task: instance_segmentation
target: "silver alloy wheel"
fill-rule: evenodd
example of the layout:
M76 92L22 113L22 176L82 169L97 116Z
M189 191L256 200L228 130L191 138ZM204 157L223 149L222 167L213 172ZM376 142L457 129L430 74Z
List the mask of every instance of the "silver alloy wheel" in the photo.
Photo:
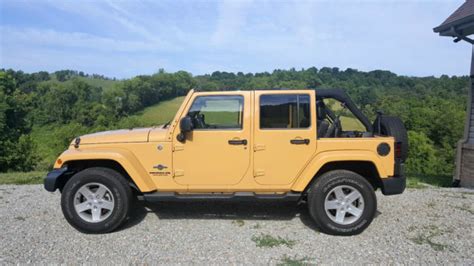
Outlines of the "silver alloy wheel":
M101 222L108 218L112 214L114 207L114 198L111 192L105 185L98 183L87 183L80 188L75 194L74 199L74 207L77 214L85 221L91 223L96 223Z
M361 216L364 210L364 201L361 193L355 188L351 186L345 185L341 185L334 188L327 194L324 202L324 206L326 213L330 219L334 222L338 224L345 225L351 224L357 221Z

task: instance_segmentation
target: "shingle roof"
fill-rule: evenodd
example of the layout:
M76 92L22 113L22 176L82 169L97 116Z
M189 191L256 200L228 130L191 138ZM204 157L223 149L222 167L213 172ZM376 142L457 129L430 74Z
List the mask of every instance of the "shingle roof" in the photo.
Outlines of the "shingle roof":
M474 0L466 0L466 2L464 3L453 13L440 25L438 27L434 28L434 32L436 32L443 36L452 36L454 37L458 35L456 33L466 36L474 33ZM452 30L454 28L455 32Z

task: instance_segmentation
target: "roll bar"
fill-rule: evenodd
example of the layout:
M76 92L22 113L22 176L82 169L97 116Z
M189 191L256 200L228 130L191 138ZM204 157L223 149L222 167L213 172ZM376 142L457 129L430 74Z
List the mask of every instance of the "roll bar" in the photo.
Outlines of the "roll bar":
M358 118L365 127L368 132L373 132L373 126L369 119L364 115L344 90L339 88L332 89L316 89L316 100L329 99L334 99L339 101L345 104L348 109Z

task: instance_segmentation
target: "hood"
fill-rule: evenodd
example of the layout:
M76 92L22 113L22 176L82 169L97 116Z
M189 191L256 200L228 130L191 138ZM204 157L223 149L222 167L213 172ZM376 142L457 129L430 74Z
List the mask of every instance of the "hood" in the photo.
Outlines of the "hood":
M148 140L149 133L153 128L135 128L133 129L126 129L106 131L80 136L80 144L90 144L113 143L130 143L147 142ZM71 144L74 144L75 140L73 140Z

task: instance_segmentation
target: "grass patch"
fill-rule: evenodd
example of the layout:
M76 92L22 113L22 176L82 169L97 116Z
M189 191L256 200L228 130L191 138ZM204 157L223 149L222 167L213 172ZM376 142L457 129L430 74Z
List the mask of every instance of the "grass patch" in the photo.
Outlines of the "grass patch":
M256 223L253 227L253 229L260 229L261 227L262 226L258 223Z
M291 240L280 237L274 237L270 235L266 234L260 234L262 235L252 237L252 241L255 242L257 247L267 247L272 248L277 246L281 246L283 245L288 247L291 248L296 244L296 240Z
M46 175L46 172L42 171L35 171L31 172L18 172L0 173L0 184L41 184L43 183L43 179Z
M279 265L297 266L304 265L309 265L312 259L308 257L298 258L296 256L294 257L290 257L286 255L285 255L280 259L280 263L276 264Z
M25 221L26 219L24 217L18 216L16 217L15 218L15 219L21 221Z
M407 182L407 187L410 188L417 188L417 189L429 187L426 185L429 185L437 187L451 187L452 181L452 176L444 175L431 176L429 175L408 175Z
M409 239L416 244L421 245L426 244L430 246L433 250L438 251L442 251L450 247L449 246L449 245L433 241L433 238L441 235L445 233L449 233L451 231L446 230L442 230L438 227L434 225L430 225L422 228L424 230L415 236L410 238Z
M242 220L235 220L231 222L233 223L231 224L237 225L235 226L241 227L245 225L245 222Z

